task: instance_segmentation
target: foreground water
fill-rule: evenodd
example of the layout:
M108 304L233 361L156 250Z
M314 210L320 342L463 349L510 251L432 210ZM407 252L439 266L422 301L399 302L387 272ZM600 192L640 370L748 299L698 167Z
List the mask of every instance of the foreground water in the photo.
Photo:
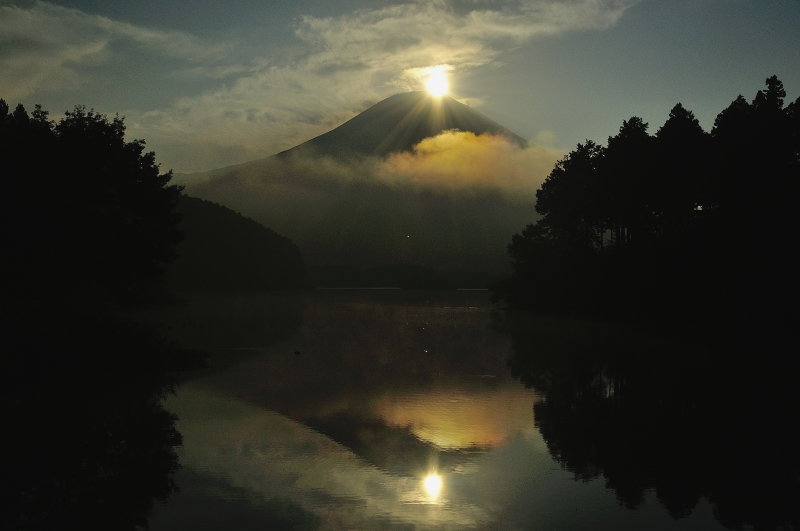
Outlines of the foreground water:
M506 314L492 307L487 292L318 291L300 294L223 294L195 296L190 305L155 315L183 347L208 349L217 368L186 383L166 404L179 418L177 426L184 439L179 455L183 467L175 479L182 491L156 507L150 529L544 529L723 529L719 506L709 489L688 476L679 495L669 492L671 483L646 470L659 454L642 462L639 452L664 452L638 430L629 466L640 471L644 479L631 481L589 435L574 432L582 402L570 403L558 414L564 387L552 383L568 372L531 367L518 334L558 328L552 323L509 324ZM602 366L596 374L582 375L606 402L617 404L612 415L619 419L624 382ZM603 423L605 414L594 405L589 416ZM424 480L435 475L442 484L437 491ZM674 396L683 401L679 384ZM573 396L586 397L585 388Z

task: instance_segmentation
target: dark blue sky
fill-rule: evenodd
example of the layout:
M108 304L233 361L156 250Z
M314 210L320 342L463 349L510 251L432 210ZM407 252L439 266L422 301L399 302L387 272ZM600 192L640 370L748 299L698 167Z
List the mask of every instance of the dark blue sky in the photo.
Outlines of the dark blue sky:
M767 77L777 73L794 101L800 94L800 0L436 0L431 2L319 1L277 2L234 0L227 2L133 0L119 3L94 0L0 1L0 95L12 104L42 103L55 117L78 102L110 114L124 114L131 136L145 138L164 167L182 171L205 170L267 156L331 129L367 106L397 92L422 88L418 70L439 64L450 65L452 95L532 141L566 152L588 137L603 143L630 115L642 116L655 132L677 101L695 112L707 130L716 115L740 93L751 99Z

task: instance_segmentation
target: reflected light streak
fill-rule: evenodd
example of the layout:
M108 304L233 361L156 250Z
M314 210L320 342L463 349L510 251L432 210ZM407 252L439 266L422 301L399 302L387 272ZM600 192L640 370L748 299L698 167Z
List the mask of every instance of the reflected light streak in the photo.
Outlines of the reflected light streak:
M441 489L442 483L440 476L434 473L432 473L425 478L424 483L424 487L428 494L432 497L437 497Z
M283 498L320 517L323 529L382 529L388 521L399 528L418 529L474 529L487 520L488 514L475 504L458 502L440 506L441 497L429 493L422 478L392 475L370 465L343 446L302 424L276 413L203 388L199 385L188 384L175 396L168 399L168 408L179 416L178 428L184 439L180 462L186 469L210 479L227 493L228 485L252 500ZM430 511L431 505L439 506L437 511Z

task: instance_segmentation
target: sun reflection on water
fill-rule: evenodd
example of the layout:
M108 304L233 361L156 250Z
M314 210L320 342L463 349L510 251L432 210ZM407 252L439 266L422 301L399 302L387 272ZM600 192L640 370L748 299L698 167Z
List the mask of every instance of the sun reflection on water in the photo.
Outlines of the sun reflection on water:
M430 473L424 480L424 486L426 491L431 498L437 498L440 492L442 485L442 481L440 476L434 473Z

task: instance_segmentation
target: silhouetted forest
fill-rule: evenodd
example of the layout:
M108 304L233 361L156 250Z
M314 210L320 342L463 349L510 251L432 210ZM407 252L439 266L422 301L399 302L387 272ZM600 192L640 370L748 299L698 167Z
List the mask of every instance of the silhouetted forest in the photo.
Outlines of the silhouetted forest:
M0 156L5 170L0 185L4 271L0 309L0 335L4 358L1 420L6 434L0 468L4 496L0 505L2 529L131 529L145 527L154 499L165 499L175 488L173 476L179 466L174 447L182 442L172 415L162 407L163 396L174 391L182 372L206 367L207 353L176 349L161 329L134 324L128 316L135 306L160 300L165 270L169 266L168 287L179 290L296 288L305 273L300 253L291 241L221 206L181 195L181 188L170 184L171 172L161 173L153 152L146 152L144 140L125 141L125 122L78 106L55 123L38 104L30 115L20 103L13 111L0 99ZM295 312L284 310L296 322Z
M69 112L57 123L49 120L48 113L39 106L29 115L20 103L12 113L5 101L0 101L0 155L3 161L5 177L0 185L6 273L14 282L3 282L6 296L51 298L56 294L73 293L108 300L137 299L163 272L163 264L175 258L175 248L181 237L176 209L180 194L179 187L169 185L171 172L161 174L153 152L145 152L145 142L140 140L126 141L124 121L118 117L112 119L80 106Z
M154 154L145 152L144 141L126 142L124 121L76 107L55 124L38 105L30 116L21 104L13 111L0 99L0 159L4 165L0 187L4 271L0 304L0 341L3 353L3 370L0 374L0 419L4 432L0 472L3 496L0 502L0 526L4 529L132 529L145 526L154 499L165 499L175 488L172 477L179 464L173 447L181 442L172 415L162 407L162 397L175 389L180 371L203 366L203 354L175 349L160 333L128 322L121 310L142 298L163 272L163 265L173 259L181 234L177 226L180 189L169 185L170 173L160 173Z
M511 306L554 312L635 319L688 333L713 331L762 345L769 335L790 329L796 314L798 221L795 213L800 173L800 99L784 106L786 93L779 79L773 75L750 103L741 95L717 116L710 134L704 131L691 111L677 103L666 122L651 136L644 121L636 116L624 121L617 134L609 138L606 146L587 140L557 163L537 194L536 211L542 218L514 236L508 248L514 270L510 278L496 287L495 293Z
M293 242L256 222L216 203L182 195L176 210L181 216L179 227L185 235L177 250L178 258L167 267L166 280L169 287L181 290L260 289L291 289L300 287L305 274L302 258L299 250Z

